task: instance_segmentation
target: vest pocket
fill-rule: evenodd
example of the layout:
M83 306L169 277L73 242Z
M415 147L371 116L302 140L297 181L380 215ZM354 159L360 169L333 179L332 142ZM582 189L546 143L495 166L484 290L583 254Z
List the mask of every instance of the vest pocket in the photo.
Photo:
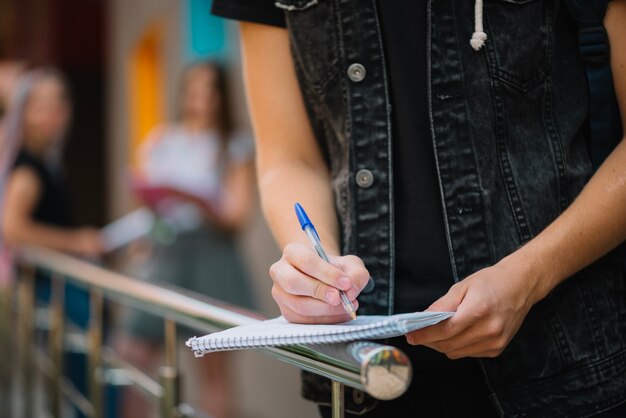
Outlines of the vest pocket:
M292 52L297 65L305 78L318 93L323 91L328 83L340 70L339 57L339 35L337 31L337 19L334 7L334 2L313 0L279 0L274 4L279 8L285 10L285 17L290 37Z
M491 75L496 78L520 91L525 92L543 81L549 72L549 59L551 51L551 43L550 39L552 11L547 2L536 0L491 0L484 3L484 25L488 38L485 45Z

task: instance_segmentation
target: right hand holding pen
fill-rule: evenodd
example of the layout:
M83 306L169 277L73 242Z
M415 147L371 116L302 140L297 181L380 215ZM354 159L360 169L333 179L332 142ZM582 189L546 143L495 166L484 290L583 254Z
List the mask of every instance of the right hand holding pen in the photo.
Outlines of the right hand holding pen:
M351 319L342 306L338 290L344 291L355 307L359 307L356 298L368 282L370 276L361 259L353 255L341 256L329 256L332 265L326 262L318 256L314 249L306 245L294 243L286 245L281 259L270 267L270 275L273 281L272 295L279 307L283 316L290 322L305 323L338 323Z

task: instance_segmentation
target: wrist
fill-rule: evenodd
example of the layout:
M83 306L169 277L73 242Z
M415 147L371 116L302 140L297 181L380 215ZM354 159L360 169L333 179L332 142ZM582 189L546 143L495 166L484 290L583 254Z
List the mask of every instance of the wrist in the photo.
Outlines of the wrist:
M80 247L80 235L79 231L69 231L68 238L67 236L66 246L65 250L73 253L78 252L78 251Z
M84 245L84 235L82 229L77 229L69 232L69 236L68 247L66 251L77 254L81 253Z
M520 272L519 278L521 277L526 291L528 303L532 306L547 296L550 292L558 283L554 274L555 269L545 251L543 251L531 242L501 260L498 264L503 263L507 264L516 271Z

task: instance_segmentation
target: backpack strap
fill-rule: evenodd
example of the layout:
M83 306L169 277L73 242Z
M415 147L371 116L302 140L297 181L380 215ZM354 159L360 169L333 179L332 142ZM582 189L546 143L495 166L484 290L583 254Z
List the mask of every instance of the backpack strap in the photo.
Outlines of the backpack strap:
M590 99L590 106L589 121L591 137L590 149L592 162L595 168L599 166L615 147L621 136L621 124L615 96L610 59L610 48L608 36L603 22L609 0L564 0L578 25L579 31L578 36L580 56L585 66L588 80Z

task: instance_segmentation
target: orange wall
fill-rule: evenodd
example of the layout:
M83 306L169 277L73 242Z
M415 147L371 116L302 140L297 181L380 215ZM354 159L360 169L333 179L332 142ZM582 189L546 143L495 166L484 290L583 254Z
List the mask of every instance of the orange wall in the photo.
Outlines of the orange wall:
M151 26L143 33L136 45L132 50L130 60L129 82L130 124L130 156L132 164L136 163L136 152L138 147L153 127L164 120L164 71L162 67L163 63L163 31L157 26Z

